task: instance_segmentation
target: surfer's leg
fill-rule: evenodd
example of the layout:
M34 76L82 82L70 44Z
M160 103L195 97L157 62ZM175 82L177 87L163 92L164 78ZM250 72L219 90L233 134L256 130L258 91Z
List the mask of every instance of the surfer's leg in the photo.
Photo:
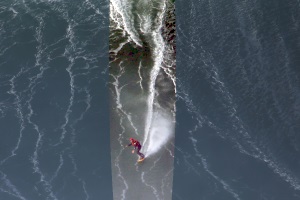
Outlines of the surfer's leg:
M142 158L146 157L143 155L145 154L143 154L138 151L137 154Z
M137 150L137 154L142 158L144 158L144 154L143 154L140 152L141 146L138 146Z

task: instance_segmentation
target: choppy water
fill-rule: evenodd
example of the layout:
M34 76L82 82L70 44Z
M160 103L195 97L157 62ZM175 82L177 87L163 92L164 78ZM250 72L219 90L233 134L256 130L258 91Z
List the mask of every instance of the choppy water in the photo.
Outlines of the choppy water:
M186 199L187 194L192 197L188 199L240 199L244 200L263 199L300 199L300 159L299 155L300 139L299 135L300 129L299 117L300 113L300 59L300 37L299 33L300 13L299 1L210 1L194 1L189 4L182 1L177 1L177 67L176 71L178 91L177 113L175 165L173 195L174 199Z
M107 78L105 71L108 65L108 27L109 23L108 8L108 1L19 1L0 1L0 8L0 125L1 129L0 152L0 200L41 200L68 199L72 200L95 199L112 199L109 139L108 94L105 86Z
M115 4L113 12L109 1L83 0L72 1L20 0L13 1L3 0L0 4L0 84L0 200L81 200L114 199L140 199L239 200L300 200L300 161L299 157L300 107L300 5L298 0L284 1L277 0L257 1L216 1L212 0L194 1L176 1L176 91L175 84L175 53L173 4L162 1L110 1ZM132 135L141 141L146 154L151 155L140 165L135 164L137 157L122 147ZM167 132L166 140L150 138L162 128ZM161 141L163 145L155 146L151 141ZM174 96L176 92L177 97L175 117ZM122 15L130 21L120 21ZM174 128L176 133L174 146Z

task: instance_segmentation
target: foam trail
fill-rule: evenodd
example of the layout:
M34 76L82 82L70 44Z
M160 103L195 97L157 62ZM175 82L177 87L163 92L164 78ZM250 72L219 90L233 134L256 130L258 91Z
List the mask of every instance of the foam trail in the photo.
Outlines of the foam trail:
M37 173L40 177L40 181L42 184L44 189L49 195L53 200L57 200L57 198L52 190L52 186L50 183L50 181L47 181L45 175L40 168L39 157L38 152L41 148L42 144L42 140L44 135L40 130L39 126L32 121L31 119L34 113L33 108L32 110L31 102L33 98L33 95L32 95L27 103L28 103L29 115L28 113L27 119L28 123L32 125L35 131L37 132L38 136L35 146L35 149L33 155L30 159L33 165L34 174L35 173ZM42 76L43 71L36 77L38 78ZM32 94L34 94L33 89L35 85L34 85L31 90Z
M114 166L117 167L118 171L118 176L122 181L125 187L126 188L122 190L122 196L121 194L122 200L125 200L126 196L126 193L129 187L128 184L122 174L121 168L119 164L120 160L120 157L123 151L123 149L121 149L119 153L114 162ZM123 125L122 126L123 122L123 118L121 116L120 121L120 125L122 129L122 133L119 136L118 140L121 145L121 142L122 144L121 139L125 131L125 129ZM121 114L120 112L119 114Z
M35 37L39 44L37 48L37 52L35 55L36 62L35 63L34 68L38 68L39 72L35 75L30 78L29 77L30 83L28 87L28 90L30 94L29 98L26 102L27 108L30 112L26 115L26 119L29 125L31 125L34 130L36 131L37 135L37 137L36 142L34 146L34 150L33 154L30 158L30 160L33 165L33 169L34 173L38 174L40 179L41 180L39 180L42 185L44 190L48 193L48 199L50 196L53 200L57 200L57 198L52 190L52 187L50 183L46 180L46 176L42 171L40 167L39 158L39 150L41 149L43 140L44 133L40 130L39 126L34 122L32 120L33 115L35 114L33 109L32 106L32 101L34 98L35 93L35 89L37 86L39 82L38 81L42 79L45 72L49 67L47 66L48 62L48 60L47 59L45 63L42 63L42 58L45 52L42 48L43 40L43 36L42 31L44 27L44 23L45 23L42 16L40 16L39 18L38 16L39 25L36 29L36 32Z
M64 163L63 154L62 156L63 153L60 154L59 165L51 179L49 181L50 183L58 176L59 172L61 169Z
M276 174L280 176L283 180L290 184L290 186L296 190L300 190L300 186L298 178L294 176L292 172L283 166L277 161L271 155L266 153L254 142L249 134L245 128L244 129L243 123L237 115L236 110L234 106L229 93L226 89L224 83L219 79L217 71L213 71L214 78L215 84L219 84L221 88L215 91L220 91L223 95L225 93L226 100L231 104L231 115L230 115L234 123L235 129L240 129L242 134L244 138L243 139L242 144L238 142L236 138L230 138L236 145L241 153L242 153L265 162L268 167ZM185 97L183 99L188 107L188 111L195 114L196 118L200 118L202 122L203 119L205 124L206 123L218 133L219 132L218 128L206 119L201 116L200 113L193 103L191 99L187 96L190 96L184 92L183 93ZM217 134L221 137L225 137L219 134ZM201 122L198 124L200 125L203 123Z
M141 75L141 70L142 66L141 61L139 64L138 73L140 80L138 82L142 91L144 91L142 84L143 79Z
M171 175L169 174L173 173L174 168L173 168L168 172L167 172L161 182L161 188L163 198L164 196L164 188L167 184L171 184L166 181L166 179Z
M64 118L66 119L65 120L64 124L60 127L62 131L59 141L55 146L62 144L67 132L66 128L69 122L69 118L71 113L72 113L72 107L74 102L75 90L74 81L74 76L72 70L75 60L75 58L73 58L70 51L71 51L75 48L74 43L75 43L74 40L75 36L73 35L75 34L73 29L75 25L73 24L75 23L70 23L68 27L67 33L67 37L69 38L70 45L70 49L66 48L64 54L68 59L70 63L66 70L68 72L70 80L70 93L69 104L66 112Z
M18 74L15 76L14 76L9 80L11 88L9 92L8 93L13 95L14 97L15 95L15 100L14 104L16 105L17 115L19 119L20 127L19 135L17 143L13 150L12 149L11 154L0 162L0 165L2 165L10 158L16 155L16 151L18 150L23 137L23 132L25 128L24 116L22 112L21 98L20 97L17 92L15 88L15 79L17 79L22 73L23 75L23 67Z
M238 194L231 188L229 184L220 178L212 172L209 168L205 158L201 155L197 147L197 140L194 138L193 137L192 131L190 131L190 138L192 142L193 146L195 152L197 157L199 157L203 166L203 167L207 173L208 173L223 186L224 190L231 194L235 199L240 200L240 198ZM197 126L196 125L194 132L197 128Z
M86 97L83 101L85 102L86 106L84 110L82 111L80 115L77 119L73 120L73 122L70 126L71 132L70 130L71 139L70 137L71 146L66 149L73 150L71 149L75 147L77 143L76 142L76 131L75 126L82 120L83 120L85 114L87 113L91 106L90 101L91 103L91 96L87 88L86 88L81 91L84 91L86 93ZM72 175L78 177L76 174L78 170L77 163L76 165L76 160L73 154L74 153L69 153L68 157L69 157L73 165L73 170ZM82 179L78 178L79 181Z
M129 42L129 40L127 40L123 42L119 44L119 45L116 49L112 50L109 50L112 52L116 54L118 54L118 53L123 47L123 46Z
M150 128L152 124L153 112L153 107L155 96L155 85L156 79L157 77L163 61L163 55L165 47L164 43L163 38L160 32L160 28L162 27L163 15L166 6L164 2L163 12L162 10L162 12L158 19L160 23L158 27L152 34L153 39L154 43L155 46L153 51L154 65L150 75L149 94L147 102L147 113L145 129L145 135L143 143L144 146L147 140L148 140L150 131L151 131ZM155 147L156 150L151 152L156 152L158 149ZM151 135L158 132L154 131Z
M20 192L11 182L7 177L6 173L5 175L1 170L0 172L1 176L0 181L3 182L4 182L5 186L7 186L11 191L4 190L3 188L0 188L0 191L7 193L10 195L22 200L26 200L26 199Z
M122 139L125 132L125 128L123 125L123 118L122 114L126 115L124 111L123 112L123 107L121 102L120 99L120 94L123 87L119 87L119 79L122 75L124 72L123 68L121 68L120 72L117 76L111 75L115 80L112 84L114 87L116 95L115 98L116 105L117 103L118 114L120 117L120 126L122 130L123 131L119 134L118 141L120 144L121 147L122 145ZM122 155L123 150L122 148L114 161L114 165L117 169L118 171L118 176L116 176L122 180L122 184L124 184L125 188L122 189L121 199L124 200L126 199L126 193L129 187L127 182L126 181L126 180L122 174L122 172L121 168L119 164L121 155ZM121 63L122 63L121 61L120 65L121 67Z
M142 43L137 32L134 27L134 21L133 17L130 13L130 12L132 9L132 5L126 0L111 0L111 7L110 5L111 11L111 19L112 19L117 23L119 27L124 27L124 29L129 35L131 39L136 45L141 46L142 46ZM121 19L120 20L113 17L113 13L117 12L121 17Z
M82 185L84 192L85 196L86 196L85 200L89 200L90 198L89 194L86 188L86 182L82 180L82 184L84 185Z
M163 116L161 113L157 112L152 122L151 127L148 138L148 144L146 145L146 149L145 153L148 157L154 154L160 150L169 140L173 134L174 130L174 125L170 116Z
M121 68L120 74L117 77L111 74L111 75L115 80L116 81L112 83L114 86L116 94L116 101L117 107L120 111L122 113L127 117L127 119L137 135L138 131L133 122L130 113L127 113L123 108L123 106L121 102L121 93L122 89L128 84L122 85L124 86L119 86L119 78L123 75L124 71L125 73L124 68ZM121 67L121 62L120 65Z
M153 186L146 183L145 178L144 179L145 172L142 172L141 177L142 182L148 187L150 187L152 189L154 196L155 194L156 199L160 199L158 193L157 189Z

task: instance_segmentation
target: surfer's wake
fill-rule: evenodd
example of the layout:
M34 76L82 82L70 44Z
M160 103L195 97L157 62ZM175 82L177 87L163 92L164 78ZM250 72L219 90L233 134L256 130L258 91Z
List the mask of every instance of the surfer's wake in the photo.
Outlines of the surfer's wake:
M174 122L173 117L166 113L160 112L158 111L153 114L153 119L149 133L147 138L144 138L144 147L143 151L145 152L145 156L148 157L156 153L173 137L174 137Z

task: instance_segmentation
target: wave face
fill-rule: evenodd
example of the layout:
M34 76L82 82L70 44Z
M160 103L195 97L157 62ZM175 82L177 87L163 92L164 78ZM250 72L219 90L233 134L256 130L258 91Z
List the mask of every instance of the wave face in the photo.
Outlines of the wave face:
M104 72L108 65L109 9L109 1L87 0L1 0L0 7L0 123L1 130L0 151L0 200L55 200L112 199L111 175L109 140L109 130L108 103L108 92L105 86L108 74Z
M114 199L171 199L172 195L173 167L173 150L175 111L175 14L174 3L167 0L163 1L159 0L148 1L142 0L135 1L127 0L110 0L110 56L109 73L110 77L109 84L110 91L111 157ZM123 147L129 143L129 137L137 138L142 145L141 152L145 154L146 160L142 163L136 164L138 157L131 154L128 148Z
M176 143L173 197L177 200L184 199L188 196L190 200L207 199L237 200L266 199L272 199L276 200L287 199L295 200L300 198L300 97L300 48L299 44L300 38L300 8L299 1L291 1L287 3L279 0L271 1L223 1L205 0L191 2L177 1L176 9L177 49L177 67L176 71L178 96L176 120Z

